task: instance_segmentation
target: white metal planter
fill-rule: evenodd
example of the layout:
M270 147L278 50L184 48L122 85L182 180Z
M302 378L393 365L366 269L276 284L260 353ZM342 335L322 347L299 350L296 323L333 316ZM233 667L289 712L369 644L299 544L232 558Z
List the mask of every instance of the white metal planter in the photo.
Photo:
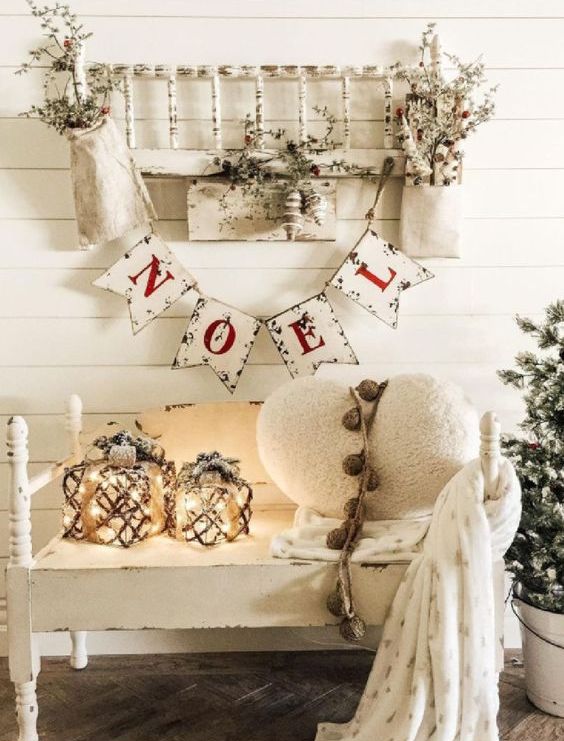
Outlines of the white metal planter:
M526 692L528 697L533 704L544 712L564 718L564 614L559 614L539 609L515 598L515 604L519 612L525 669Z

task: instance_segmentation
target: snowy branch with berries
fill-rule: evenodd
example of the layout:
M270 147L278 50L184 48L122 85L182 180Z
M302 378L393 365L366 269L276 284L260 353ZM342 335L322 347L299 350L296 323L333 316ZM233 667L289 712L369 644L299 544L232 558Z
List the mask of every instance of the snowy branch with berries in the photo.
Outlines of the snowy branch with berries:
M38 18L45 38L45 43L29 52L29 60L21 65L15 74L25 74L36 68L44 69L43 83L44 99L42 105L33 105L21 115L39 119L62 135L68 129L80 129L89 128L110 113L110 95L113 90L119 88L120 82L112 77L110 69L105 65L90 65L86 70L82 57L85 41L90 37L68 6L57 3L52 7L40 7L32 0L26 0L34 17Z
M486 88L485 66L480 60L464 63L456 55L444 54L454 70L448 79L443 72L438 38L434 33L435 24L430 23L423 33L420 47L421 57L418 67L406 67L398 62L394 67L397 77L408 83L410 91L406 97L406 108L399 107L396 111L400 139L407 158L406 177L411 184L449 185L457 181L464 153L459 144L479 126L492 118L495 111L494 97L497 87Z

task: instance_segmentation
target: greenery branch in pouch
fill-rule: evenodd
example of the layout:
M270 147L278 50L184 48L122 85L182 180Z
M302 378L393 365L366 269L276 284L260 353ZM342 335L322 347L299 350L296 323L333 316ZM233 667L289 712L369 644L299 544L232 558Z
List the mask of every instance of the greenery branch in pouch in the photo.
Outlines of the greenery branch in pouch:
M324 223L327 207L327 201L318 184L321 177L336 172L371 178L377 175L376 171L358 166L342 159L319 161L319 155L340 149L341 144L333 138L338 119L325 107L313 107L325 125L325 131L320 138L308 135L301 143L287 137L285 129L258 131L249 114L244 121L244 149L227 150L223 156L217 156L213 161L213 166L221 168L219 175L228 181L228 185L220 200L219 206L223 216L221 226L229 225L234 218L232 197L235 191L239 192L247 203L251 212L257 206L276 214L277 206L283 205L283 225L289 239L294 239L302 232L304 218L309 218L319 226ZM279 145L278 149L263 149L262 144L267 136Z
M120 80L113 76L109 66L100 64L87 64L84 59L85 43L91 37L67 5L39 6L31 0L27 0L33 16L39 20L45 41L29 52L29 59L18 69L17 74L25 74L36 68L43 70L43 103L33 105L21 115L38 119L69 139L71 150L71 173L80 247L86 248L124 236L128 232L156 218L150 198L121 133L110 118L110 98L113 91L121 89Z
M462 214L461 181L461 165L464 155L460 144L480 126L491 119L495 112L495 87L487 87L484 63L480 60L464 62L454 55L444 54L451 68L448 75L443 72L438 37L434 35L435 24L430 23L422 35L419 66L408 67L398 63L393 68L397 77L407 83L409 91L406 97L406 107L397 107L396 116L400 140L406 156L406 186L403 192L400 234L401 248L413 257L460 257L460 237Z
M547 308L544 322L537 323L525 318L516 318L520 329L536 341L540 352L536 354L529 351L518 354L516 358L517 369L500 371L498 375L505 384L524 392L526 415L520 426L527 437L508 436L504 439L503 450L515 466L522 488L522 517L516 537L505 557L507 568L514 575L514 589L519 598L534 607L564 615L564 301L558 301Z

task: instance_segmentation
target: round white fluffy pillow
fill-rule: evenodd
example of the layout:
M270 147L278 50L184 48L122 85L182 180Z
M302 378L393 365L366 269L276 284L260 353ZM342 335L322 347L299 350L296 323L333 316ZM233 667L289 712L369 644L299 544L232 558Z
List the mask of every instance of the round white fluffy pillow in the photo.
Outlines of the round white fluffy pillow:
M479 454L479 423L477 413L458 386L422 374L402 375L391 378L380 402L370 437L371 459L380 481L378 489L366 495L368 519L401 519L428 515L441 489L464 464ZM341 518L344 501L357 494L358 478L344 473L342 463L346 455L362 450L361 432L346 430L341 421L344 413L354 405L348 386L334 381L308 377L285 384L266 400L258 419L257 438L260 457L266 470L278 487L297 504L309 506L324 515Z

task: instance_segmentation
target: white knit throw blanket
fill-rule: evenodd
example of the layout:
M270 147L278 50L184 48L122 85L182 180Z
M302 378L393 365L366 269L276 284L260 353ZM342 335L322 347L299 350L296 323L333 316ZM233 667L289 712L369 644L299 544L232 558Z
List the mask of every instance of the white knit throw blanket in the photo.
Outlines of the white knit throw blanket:
M451 479L438 497L421 551L414 556L398 589L384 626L382 638L366 688L353 719L345 724L320 724L315 741L498 741L497 721L498 700L494 637L495 633L492 562L501 558L513 539L520 518L520 487L511 464L505 459L501 462L497 498L484 501L484 482L479 459L470 463Z

